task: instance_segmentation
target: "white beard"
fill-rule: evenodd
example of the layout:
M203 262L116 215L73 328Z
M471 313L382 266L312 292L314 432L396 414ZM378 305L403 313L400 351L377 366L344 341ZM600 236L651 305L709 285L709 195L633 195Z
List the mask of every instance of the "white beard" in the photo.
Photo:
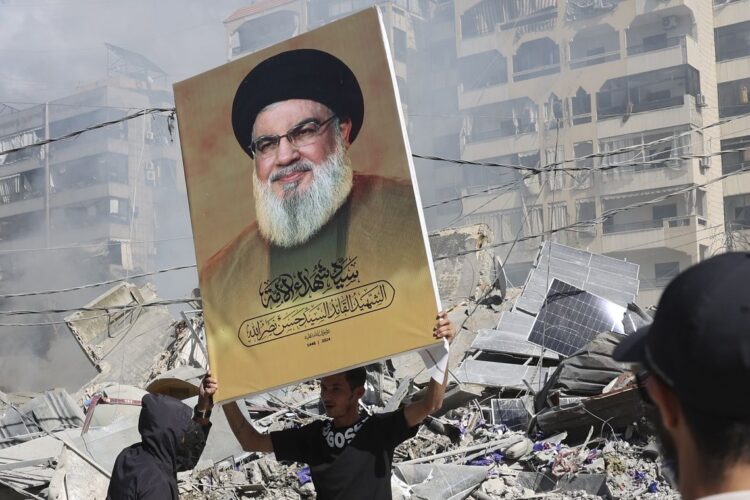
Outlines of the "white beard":
M349 164L343 139L339 136L336 141L336 149L323 163L317 165L307 162L300 162L284 168L294 171L311 170L313 177L308 189L301 192L295 191L299 183L293 183L283 186L284 191L294 191L279 197L272 190L272 179L284 175L284 171L274 172L264 184L258 179L256 169L253 168L253 186L257 219L261 235L272 244L286 248L297 246L306 242L322 228L347 199L353 185L353 172Z

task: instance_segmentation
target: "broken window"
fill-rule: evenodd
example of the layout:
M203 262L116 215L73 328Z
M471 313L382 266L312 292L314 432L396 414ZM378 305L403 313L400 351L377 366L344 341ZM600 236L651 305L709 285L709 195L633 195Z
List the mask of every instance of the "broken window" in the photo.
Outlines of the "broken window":
M620 45L618 32L608 25L604 24L585 29L578 32L574 37L570 44L570 64L571 68L579 68L603 63L614 60L618 60L620 57L619 53Z
M233 49L233 55L237 55L258 50L267 47L297 34L298 28L298 14L290 10L281 10L251 19L241 25L236 31L239 41L239 45Z
M566 178L569 174L559 169L565 166L563 162L565 158L563 146L558 146L557 150L554 148L547 149L545 152L546 158L546 163L549 167L542 175L542 181L547 183L549 189L553 191L565 189L566 187Z
M599 119L603 119L627 115L634 113L682 105L684 101L684 96L688 94L695 96L700 93L699 73L689 65L682 65L608 80L597 93L597 113Z
M488 167L476 165L467 165L463 170L463 184L466 188L468 193L474 193L484 191L494 186L501 186L512 182L520 178L518 170L500 167ZM506 165L520 165L521 161L518 154L512 154L503 156L484 159L482 162Z
M568 226L567 202L560 202L558 203L550 204L548 207L548 216L550 223L550 230L559 229Z
M615 9L620 0L598 0L591 2L582 2L582 3L571 1L566 2L566 19L569 21L581 20L600 16Z
M667 205L656 206L652 207L652 220L661 222L664 219L673 218L677 216L677 204L669 204Z
M28 171L0 178L0 204L5 204L32 198L38 198L44 196L44 186L45 186L43 169Z
M626 31L627 39L627 55L634 55L684 45L684 41L687 36L694 37L695 24L693 12L687 6L679 6L666 13L647 13L636 16Z
M592 198L591 200L579 200L577 203L577 213L576 222L587 222L596 219L596 207L595 202Z
M573 187L576 189L589 189L592 185L592 178L594 163L593 158L589 157L593 154L593 141L582 141L574 144L574 149L575 167L583 170L579 170L572 173L573 179Z
M552 130L563 126L563 114L562 101L552 92L543 106L545 125L546 130Z
M508 82L507 60L499 51L493 50L459 59L459 80L465 91L479 89Z
M739 151L722 153L722 174L727 174L745 168L750 168L750 135L721 141L721 151L743 149L745 151Z
M560 72L560 52L557 44L549 38L544 38L524 43L521 45L516 53L513 57L513 77L514 81L520 81L556 73Z
M684 162L678 157L689 155L691 151L691 135L688 129L683 127L662 130L604 139L599 143L599 153L605 153L601 160L602 167L617 166L617 168L605 170L605 178L617 178L624 173L665 167L680 168ZM616 151L621 151L616 154L611 154Z
M733 229L750 229L750 195L746 194L742 194L740 195L724 197L725 219L727 225Z
M509 101L476 107L471 109L465 120L464 135L468 142L477 142L496 138L529 133L537 131L537 105L528 98L522 98Z
M80 158L74 160L53 165L50 172L52 188L57 192L110 182L128 184L128 159L127 155L109 152Z
M588 123L592 121L591 110L592 110L591 99L591 95L582 88L580 86L575 96L571 98L571 107L572 121L573 125Z
M501 6L499 0L483 0L469 9L461 15L461 32L462 38L470 38L484 35L495 30L496 25L505 20L501 10Z
M0 139L0 151L4 151L12 149L25 147L40 141L44 138L44 130L40 128L25 131L1 138ZM0 155L0 165L6 165L36 156L39 157L42 153L41 148L27 148L14 152Z
M750 113L750 78L737 80L718 84L719 117L727 117Z
M716 61L724 61L743 57L750 56L750 21L746 21L739 23L733 24L715 29L715 43Z

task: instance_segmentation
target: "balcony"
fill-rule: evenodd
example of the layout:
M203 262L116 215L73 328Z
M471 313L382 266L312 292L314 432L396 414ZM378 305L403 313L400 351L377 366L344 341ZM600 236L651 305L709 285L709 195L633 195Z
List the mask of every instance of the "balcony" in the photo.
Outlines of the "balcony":
M557 73L560 73L560 52L559 47L554 41L549 38L542 38L521 44L513 58L513 81L521 81Z
M677 44L671 38L666 47L654 49L649 46L635 45L628 48L628 56L626 60L626 70L627 74L635 74L659 70L679 64L687 64L692 62L696 66L700 66L702 59L702 54L697 42L692 37L686 36L675 37Z
M695 243L700 237L697 232L707 227L707 221L704 217L697 215L687 215L656 220L651 220L617 224L603 224L602 253L614 253L632 249L651 249L667 247L672 248L677 248Z
M605 63L611 61L615 61L620 59L620 50L614 51L576 58L571 58L568 65L573 69L577 69L581 68Z
M575 69L604 63L620 59L620 44L618 32L611 26L607 24L600 24L582 30L577 32L570 44L570 57L569 64L571 68Z
M521 81L557 73L560 73L560 62L551 64L513 72L513 82Z
M630 56L646 53L664 50L674 47L680 47L684 46L686 37L684 34L680 36L665 37L658 40L643 44L628 46L627 49L627 55Z
M700 127L703 123L703 117L697 109L694 96L683 96L683 103L667 108L660 108L659 112L635 114L623 121L623 115L603 116L598 116L597 128L599 137L610 137L641 132L645 130L656 130L690 124Z

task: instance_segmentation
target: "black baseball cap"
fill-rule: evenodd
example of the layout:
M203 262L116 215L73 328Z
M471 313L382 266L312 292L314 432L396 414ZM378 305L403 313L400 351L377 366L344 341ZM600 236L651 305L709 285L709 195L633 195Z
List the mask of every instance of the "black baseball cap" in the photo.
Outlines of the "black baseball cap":
M660 300L653 323L638 330L624 339L614 351L613 358L619 361L640 363L674 390L680 400L687 405L703 413L731 417L750 417L750 299L750 252L732 252L713 257L689 268L677 276L666 288Z
M298 49L283 52L264 60L252 69L239 85L234 98L232 112L232 124L235 136L240 145L249 156L254 157L251 148L251 138L253 125L260 111L270 104L291 99L305 99L315 101L325 105L341 118L348 118L353 123L348 141L353 142L359 132L363 122L364 112L364 102L362 92L356 77L349 67L338 58L326 52L314 49Z

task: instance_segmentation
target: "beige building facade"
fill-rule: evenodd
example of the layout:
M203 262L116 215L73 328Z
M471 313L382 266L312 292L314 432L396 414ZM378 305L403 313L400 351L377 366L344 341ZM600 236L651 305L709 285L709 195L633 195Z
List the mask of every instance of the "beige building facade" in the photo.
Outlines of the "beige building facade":
M464 121L460 139L461 159L541 168L566 159L565 167L590 167L594 170L545 172L522 179L523 172L500 168L464 169L463 221L489 223L499 243L530 236L515 246L506 263L508 276L522 284L543 234L546 239L639 263L641 284L638 300L642 305L655 304L664 286L676 273L706 257L738 245L750 224L748 173L719 181L729 156L717 153L738 137L749 139L747 119L738 119L717 127L719 119L748 112L745 83L750 71L750 22L750 2L743 0L714 5L707 0L605 0L591 3L556 0L455 0L456 36L460 72L459 105ZM728 98L722 89L730 83L738 101L728 108ZM724 217L739 234L728 244ZM733 165L750 165L750 153L741 162L735 154ZM740 21L730 35L723 32ZM575 227L548 234L576 223ZM736 43L724 40L731 35Z

